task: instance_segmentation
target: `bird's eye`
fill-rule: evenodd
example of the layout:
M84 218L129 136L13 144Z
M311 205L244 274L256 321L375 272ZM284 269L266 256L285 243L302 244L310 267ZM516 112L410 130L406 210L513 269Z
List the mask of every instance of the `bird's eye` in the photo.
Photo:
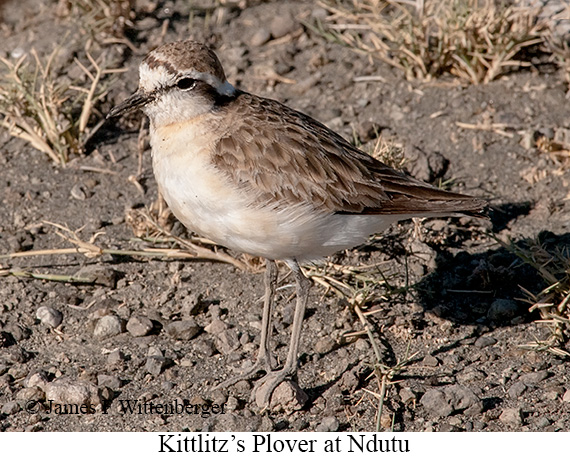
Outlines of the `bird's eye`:
M195 79L187 78L181 78L176 84L177 87L182 90L189 90L193 88L196 84L196 80Z

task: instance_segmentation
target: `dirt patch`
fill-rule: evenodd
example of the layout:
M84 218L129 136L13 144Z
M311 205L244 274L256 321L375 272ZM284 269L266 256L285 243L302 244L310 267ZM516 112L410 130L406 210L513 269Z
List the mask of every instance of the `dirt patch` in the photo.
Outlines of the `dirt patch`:
M570 428L569 369L567 360L549 353L524 350L519 345L549 338L548 327L534 323L520 286L536 294L546 285L537 271L497 244L487 231L523 246L526 238L537 239L553 250L570 248L570 168L566 157L535 147L536 131L555 143L570 127L566 106L567 86L558 71L521 70L484 85L462 86L446 78L427 83L406 81L397 70L343 46L327 41L302 24L328 14L311 2L268 2L241 8L208 3L191 9L186 2L140 2L132 14L97 17L110 21L103 32L88 27L60 2L30 0L2 3L1 56L13 60L34 48L43 59L59 44L64 46L53 67L58 79L88 81L73 60L104 56L107 67L129 69L112 81L96 110L107 111L137 87L137 66L144 55L158 44L190 37L214 45L231 82L243 89L281 101L312 116L371 151L378 133L404 146L409 171L422 179L451 183L454 189L489 199L493 207L490 220L457 219L402 223L357 249L334 256L334 264L368 266L377 279L374 300L365 304L384 363L392 366L416 352L388 390L381 427L402 430L566 431ZM363 329L348 301L316 284L312 290L302 338L298 383L309 396L301 410L281 409L260 414L249 398L252 384L244 382L221 392L210 388L253 360L258 347L264 277L221 262L155 259L109 253L94 259L79 254L0 259L2 267L45 275L64 275L68 282L8 276L0 278L0 418L2 430L188 430L192 431L283 430L376 430L377 398L367 392L380 390L372 371L375 355L367 335L345 336ZM134 241L126 212L148 206L158 198L147 150L142 156L142 173L138 161L140 114L126 120L102 124L64 168L24 141L0 129L0 253L73 247L49 221L76 231L79 238L110 250L139 250L157 243ZM277 299L274 340L279 360L285 359L293 308L289 278L283 278ZM182 415L124 409L136 402L189 406ZM50 401L94 408L77 414L49 411ZM172 233L185 235L183 228L174 222ZM101 117L95 110L89 126L93 127Z

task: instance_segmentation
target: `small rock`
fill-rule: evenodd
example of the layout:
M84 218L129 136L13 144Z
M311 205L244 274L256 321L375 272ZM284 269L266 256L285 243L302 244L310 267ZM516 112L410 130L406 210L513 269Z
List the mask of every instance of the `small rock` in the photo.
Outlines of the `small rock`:
M404 155L407 160L407 164L406 167L410 174L416 178L424 181L431 182L438 178L443 177L449 166L449 161L440 153L436 151L430 152L426 152L417 147L411 148L404 148ZM403 119L406 115L397 109L392 116L397 117L401 117ZM395 116L396 112L399 115Z
M204 329L206 332L211 334L216 335L224 331L229 327L226 323L219 319L214 319L211 323L207 325Z
M423 360L423 364L430 367L436 367L439 365L439 361L437 358L430 354L429 354L425 356Z
M29 401L31 400L36 401L43 401L46 397L45 391L41 389L37 386L32 387L28 387L22 389L17 392L16 397L18 400Z
M36 317L45 325L54 328L59 326L63 320L63 316L61 312L51 307L45 306L41 306L36 312Z
M449 403L444 393L439 389L432 388L425 392L421 399L421 403L432 415L441 417L445 417L449 416L453 412L453 408Z
M8 415L14 414L20 411L20 407L17 401L9 401L3 405L0 411L1 414Z
M340 424L339 423L338 419L335 417L330 417L330 416L322 419L321 423L316 427L315 431L318 432L336 432L338 429Z
M253 35L250 40L250 45L254 47L257 47L262 45L266 43L270 40L271 36L271 35L270 31L265 28L262 27L257 30Z
M75 273L75 277L83 278L88 280L95 284L96 284L112 288L114 289L118 280L120 276L119 272L110 268L99 265L88 265L83 267Z
M108 354L107 359L107 365L121 365L126 358L124 354L118 349L114 350Z
M505 408L499 417L499 420L505 424L505 425L518 426L522 425L522 417L520 408Z
M221 353L225 355L229 355L235 352L239 348L240 344L238 336L237 329L231 328L216 335L214 342L216 349Z
M474 342L474 346L480 349L486 347L491 346L497 343L497 340L494 338L486 336L481 336Z
M159 375L167 365L167 359L163 356L151 356L146 358L145 370L149 373L155 376Z
M290 13L280 15L276 15L272 20L270 24L270 28L271 34L274 38L280 38L296 30L297 24L294 18Z
M192 293L185 299L182 305L182 311L184 315L190 316L194 316L199 314L203 312L207 307L207 302L203 300L203 295L200 293Z
M514 399L518 399L523 394L527 387L526 386L524 382L523 382L517 381L519 382L516 382L508 389L507 394L510 398Z
M516 302L512 300L504 299L496 299L491 305L487 313L487 317L490 321L501 323L508 322L516 316L517 316L519 312L519 308Z
M127 323L126 328L129 333L135 337L140 337L148 335L152 331L153 325L152 321L148 318L143 316L135 315L130 317Z
M95 327L94 332L94 336L99 339L104 339L112 337L117 335L122 332L122 324L121 320L118 316L112 315L106 315L99 319Z
M44 391L49 382L47 377L45 373L41 371L34 373L26 380L25 385L28 387L32 387L37 386Z
M308 398L307 394L294 382L290 380L285 380L275 389L271 397L270 404L270 409L277 412L281 411L290 412L302 409ZM257 389L255 397L257 405L261 408L265 406L263 403L263 399L267 385L265 384Z
M538 428L544 428L548 427L551 423L551 422L547 417L541 416L535 423L535 424L537 427Z
M65 378L60 378L46 386L46 400L63 405L91 405L96 406L101 404L100 392L98 388L89 382L83 381L75 381Z
M167 325L165 330L168 336L174 339L187 341L190 340L200 333L200 328L193 318L172 322Z
M567 390L564 394L562 398L562 401L565 402L570 403L570 390Z
M355 349L361 352L368 352L370 349L370 345L368 341L364 338L358 338L354 344Z
M330 337L326 337L317 341L314 347L315 351L320 354L326 354L330 352L335 348L336 344L334 340Z
M474 415L480 413L483 408L482 402L472 390L464 386L458 385L450 385L445 387L429 389L423 396L420 403L434 416L446 417L457 411L463 412L468 415Z
M435 270L436 266L436 262L437 252L427 244L421 241L417 237L411 243L409 248L414 257L419 259L421 263L426 265L429 270Z
M25 349L18 345L16 345L3 352L3 357L5 361L8 361L14 364L20 363L25 363L31 358L32 354L26 351Z
M399 392L399 395L402 402L402 403L407 404L415 401L416 400L416 396L414 392L409 388L405 387L406 388L402 388Z
M97 377L97 382L98 386L104 386L108 387L113 390L116 391L120 389L122 384L120 379L118 377L110 375L103 374L99 374Z
M539 372L527 373L520 376L519 381L523 383L527 386L534 386L542 381L548 377L548 371L537 371Z

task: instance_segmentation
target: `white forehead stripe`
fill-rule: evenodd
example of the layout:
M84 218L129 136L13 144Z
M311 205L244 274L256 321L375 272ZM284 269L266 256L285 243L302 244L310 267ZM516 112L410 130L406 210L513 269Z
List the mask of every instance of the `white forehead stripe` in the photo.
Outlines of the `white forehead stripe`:
M145 62L142 62L139 68L139 83L140 87L144 92L149 93L158 88L170 86L174 81L177 75L170 72L163 66L159 66L152 68Z
M235 88L227 81L222 81L217 77L209 73L201 72L194 70L184 71L174 74L161 65L151 68L145 61L139 66L140 87L144 92L149 93L157 89L170 86L182 75L186 77L206 82L216 90L220 95L229 96L235 94Z

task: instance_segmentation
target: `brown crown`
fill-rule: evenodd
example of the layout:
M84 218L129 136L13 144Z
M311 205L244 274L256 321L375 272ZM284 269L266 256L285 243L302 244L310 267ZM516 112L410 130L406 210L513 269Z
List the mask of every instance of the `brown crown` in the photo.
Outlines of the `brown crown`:
M168 43L157 48L147 55L144 61L150 68L155 68L161 66L174 74L178 74L183 73L189 70L195 70L199 72L211 74L216 77L222 82L226 80L225 74L222 66L216 54L208 47L201 43L190 40Z

